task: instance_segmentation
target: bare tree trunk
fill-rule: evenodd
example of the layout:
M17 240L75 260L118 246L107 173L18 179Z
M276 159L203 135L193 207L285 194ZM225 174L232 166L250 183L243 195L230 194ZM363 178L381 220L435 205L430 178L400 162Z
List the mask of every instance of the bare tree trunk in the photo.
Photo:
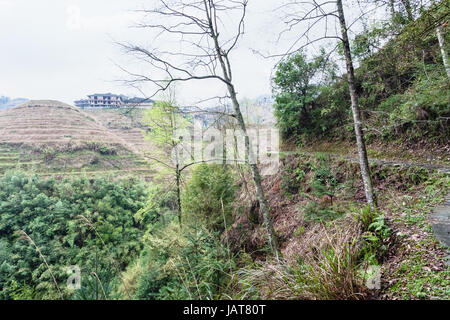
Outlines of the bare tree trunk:
M223 51L219 44L218 38L219 34L215 32L213 17L207 14L210 28L213 31L211 35L213 40L216 53L222 70L223 76L227 84L227 88L230 96L238 123L244 135L246 158L248 161L252 150L247 130L238 100L236 91L232 83L232 75L231 64L227 53ZM251 169L256 191L256 197L260 206L260 211L262 215L268 236L268 240L271 251L275 256L276 259L279 260L278 241L275 233L270 215L261 181L261 177L257 163L249 163ZM205 3L205 8L207 9L206 1Z
M180 191L181 185L181 174L179 169L179 165L177 163L176 172L176 178L177 204L178 220L179 218L180 230L182 227L182 217L181 198L181 189Z
M402 3L405 8L407 15L409 21L412 22L414 19L413 15L412 10L411 4L409 0L401 0Z
M393 18L395 14L395 7L394 0L390 0L389 3L391 14Z
M159 75L155 78L128 72L134 78L130 82L146 82L155 87L154 95L167 89L172 83L194 80L203 80L212 79L219 80L226 85L228 93L231 98L235 112L232 116L237 118L239 126L245 137L245 148L246 154L250 154L251 146L245 124L232 80L231 64L228 58L229 53L233 50L244 32L244 24L248 0L205 0L193 1L176 0L172 1L158 1L161 5L158 9L144 11L154 15L162 20L161 24L141 25L156 30L161 34L180 35L182 43L190 43L189 48L192 52L188 54L184 52L173 54L185 61L176 67L170 59L164 58L165 54L137 46L129 45L121 45L129 52L142 57L159 72L165 72L168 80L161 80ZM257 164L250 164L256 189L256 194L265 223L267 229L270 247L274 255L278 258L278 245L261 182L261 176ZM227 29L232 27L225 25L219 15L226 15L237 11L241 12L241 17L237 26L237 33L230 38L224 40L222 45L219 41L219 26L223 26ZM223 72L223 76L218 75ZM186 166L179 170L183 170Z
M444 38L442 31L442 27L440 25L436 27L436 33L438 40L442 56L443 63L445 68L448 79L450 80L450 63L449 63L445 45Z
M279 253L278 242L277 237L275 233L270 215L270 212L266 202L264 191L262 187L260 171L256 163L250 163L250 167L252 172L252 176L255 184L256 193L256 197L260 206L260 211L263 217L264 222L268 235L269 245L271 250L274 254L277 260L279 259ZM249 137L247 133L246 126L241 112L240 107L235 90L233 86L228 86L228 88L232 101L237 119L240 127L243 132L245 137L246 159L248 160L252 151L251 148Z
M349 90L351 98L352 109L354 120L354 124L358 150L361 171L367 201L372 211L375 207L375 203L369 166L365 141L362 129L361 113L359 108L357 95L355 85L354 69L351 54L344 13L342 4L342 0L337 0L337 4L342 37L343 48L346 61L347 74L348 80Z

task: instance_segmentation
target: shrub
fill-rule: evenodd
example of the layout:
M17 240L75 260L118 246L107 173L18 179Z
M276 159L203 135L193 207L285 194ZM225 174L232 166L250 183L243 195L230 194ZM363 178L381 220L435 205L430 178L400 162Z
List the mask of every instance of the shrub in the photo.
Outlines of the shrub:
M49 161L55 158L56 154L55 149L49 146L46 146L42 151L43 156L44 154L44 159L47 161Z
M210 165L206 164L202 164L195 169L190 180L188 182L183 193L182 202L183 213L185 222L204 225L207 229L215 231L223 231L225 228L224 222L229 226L231 221L232 203L235 193L236 188L234 176L229 168L214 164Z
M325 195L331 197L331 204L333 204L333 198L336 192L340 185L336 176L332 171L325 155L320 154L318 155L317 164L313 168L313 175L309 181L309 185L311 188L312 194L317 197L322 197Z
M97 152L103 155L115 155L117 154L117 150L112 146L107 145L103 143L95 141L87 141L86 144L87 149L93 151Z
M179 227L175 222L168 225L145 237L145 247L136 263L131 266L123 275L123 279L128 279L126 284L132 292L135 299L156 299L160 300L191 299L219 299L226 290L230 277L230 270L234 269L234 263L230 258L228 250L218 241L216 236L211 234L203 228L191 229L184 228L181 233ZM122 285L120 289L123 293L125 287Z
M83 285L87 291L78 299L98 297L98 291L89 291L87 286L97 287L98 281L89 275L92 271L96 272L107 294L114 277L137 256L142 246L140 242L145 228L133 220L133 214L143 206L146 194L143 184L135 180L112 181L104 178L89 179L82 177L57 181L53 179L42 180L36 176L29 176L20 172L8 172L0 178L0 261L0 297L5 298L36 296L37 299L59 299L49 271L32 246L24 240L19 240L16 234L19 230L24 230L40 249L55 276L58 283L65 284L67 279L66 268L71 265L78 265L82 267ZM73 293L62 287L65 298L70 298ZM13 281L21 287L16 288Z

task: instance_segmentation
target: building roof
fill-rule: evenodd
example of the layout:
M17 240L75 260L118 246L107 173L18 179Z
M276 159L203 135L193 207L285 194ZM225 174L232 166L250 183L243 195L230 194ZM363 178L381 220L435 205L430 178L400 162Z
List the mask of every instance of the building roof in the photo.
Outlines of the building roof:
M122 97L124 96L110 93L103 93L105 94L100 93L97 93L93 94L87 96L89 97L95 96L112 97L117 97L124 98Z
M146 98L133 97L125 100L126 103L150 103L150 104L154 103L154 100Z

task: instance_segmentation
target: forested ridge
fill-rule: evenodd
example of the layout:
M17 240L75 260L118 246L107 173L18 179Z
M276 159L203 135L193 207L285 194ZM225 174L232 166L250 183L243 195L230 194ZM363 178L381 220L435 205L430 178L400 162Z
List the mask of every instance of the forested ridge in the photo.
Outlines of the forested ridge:
M384 8L389 16L374 22L357 17L363 27L350 34L351 24L344 19L347 8L338 0L329 14L337 19L335 51L326 46L310 51L310 42L283 56L274 69L272 81L274 114L281 137L279 166L274 174L263 175L264 164L249 162L251 148L247 131L254 126L245 116L229 57L242 35L247 1L237 1L228 6L216 5L219 1L202 1L193 3L195 11L186 24L187 31L179 31L180 24L152 26L175 35L199 37L196 49L211 46L193 59L189 50L181 55L196 62L198 67L184 70L188 63L177 66L157 54L127 43L122 48L168 73L164 80L127 72L138 78L130 81L147 81L166 94L151 109L145 110L139 122L151 150L141 155L153 178L146 181L137 173L128 177L81 172L78 176L42 176L32 170L5 170L0 177L0 299L11 300L71 299L76 300L136 299L140 300L291 299L450 299L450 278L447 250L435 237L429 215L449 192L450 182L450 68L447 59L450 36L448 31L449 1L365 1ZM177 103L174 84L203 78L218 80L226 89L229 102L224 112L214 112L211 126L221 132L229 128L244 132L245 161L208 161L181 157L186 142L176 133L191 126L197 114L187 112ZM209 12L225 13L243 10L237 23L238 36L227 41L221 40L220 20ZM106 144L93 148L91 143L76 152L86 151L100 163L107 163L115 156ZM167 6L152 13L177 16L184 4L174 0L174 7ZM314 1L310 3L317 16L297 17L304 20L320 18L324 9ZM49 146L34 152L50 152L51 160L59 158L58 148ZM288 31L295 30L295 25L288 19ZM133 112L121 114L131 120ZM195 32L189 29L192 25L200 29ZM63 150L65 156L75 151ZM204 67L206 73L195 73Z

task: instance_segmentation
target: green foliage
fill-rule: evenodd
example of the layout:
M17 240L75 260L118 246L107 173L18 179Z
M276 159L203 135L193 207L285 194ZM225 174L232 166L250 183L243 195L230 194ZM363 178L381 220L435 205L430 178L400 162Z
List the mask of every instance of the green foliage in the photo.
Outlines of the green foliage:
M298 193L300 184L302 182L306 175L306 173L304 169L299 167L295 169L291 168L292 167L288 167L283 170L282 179L281 185L280 185L283 191L289 194L294 194Z
M386 38L386 28L383 24L373 26L370 29L365 23L363 31L355 36L351 49L353 57L360 60L363 60L373 55L381 45L381 39Z
M199 223L209 230L216 231L222 231L227 227L223 224L226 222L227 226L231 226L231 220L232 204L236 190L235 179L230 169L221 165L213 164L201 164L193 171L192 176L185 187L182 199L182 205L185 219L187 223Z
M447 77L440 71L431 69L426 74L418 76L411 87L401 94L392 95L378 106L379 110L389 115L390 132L393 133L392 127L401 128L408 131L413 137L416 134L421 135L424 129L431 130L431 132L437 132L443 129L442 124L444 123L438 119L444 119L450 116L449 106L450 96L450 87Z
M310 201L304 209L303 213L305 221L320 222L334 220L342 216L346 212L342 208L337 205L332 205L330 206L326 204L321 204L315 201Z
M191 299L219 299L228 285L231 270L235 267L226 248L217 240L217 236L208 232L204 228L184 229L181 233L179 228L174 222L145 237L145 247L139 259L135 265L127 270L123 277L125 279L132 279L133 281L128 283L136 299L160 300Z
M103 155L115 155L117 154L117 150L113 147L103 143L95 141L87 141L86 144L88 150L94 151L99 153Z
M312 194L317 197L322 197L325 195L329 196L332 199L340 185L338 182L337 178L330 166L330 162L326 155L322 154L318 154L316 162L312 166L313 175L308 183L311 189Z
M443 21L448 13L448 5L445 0L426 8L420 6L420 16L413 21L402 5L395 8L395 12L391 20L373 25L364 24L363 30L352 39L351 47L353 56L358 63L355 72L355 83L360 106L366 130L366 136L371 141L396 139L401 135L405 137L406 142L413 142L426 138L436 139L440 144L446 144L449 133L448 118L450 117L449 100L450 84L443 66L441 54L435 31L436 20ZM350 106L351 104L346 77L327 77L319 86L316 81L308 82L312 72L318 65L315 60L307 61L304 54L300 54L281 64L274 79L276 100L275 111L280 128L285 138L303 139L308 140L322 136L329 138L354 139L353 121ZM450 33L444 32L447 47L450 40ZM321 74L320 67L316 73Z
M182 139L175 134L180 130L186 129L189 124L189 119L183 115L178 106L169 101L159 101L150 109L145 110L143 118L143 123L146 128L146 139L150 141L163 152L172 152L166 148L173 148L182 143Z
M279 64L274 79L275 107L275 115L277 118L279 127L284 137L297 136L303 134L313 134L317 132L317 128L321 122L320 117L320 113L315 102L320 91L320 87L319 83L321 79L335 73L334 70L329 64L323 50L320 55L309 61L304 53L300 53ZM328 68L328 73L323 71Z
M362 223L364 232L361 236L362 244L359 253L359 259L364 266L371 265L379 265L381 261L380 261L388 249L389 239L391 229L386 224L385 217L375 210L371 210L368 206L360 210L358 217L359 221Z
M147 194L143 184L135 180L112 181L104 178L90 179L83 177L64 180L60 182L53 179L45 180L19 172L7 172L0 180L0 267L0 298L5 299L19 297L14 283L22 285L20 295L29 296L33 291L38 299L59 299L49 271L36 251L27 241L19 240L16 234L19 230L24 230L41 250L66 297L70 297L71 293L64 289L68 277L66 273L67 268L77 264L83 271L82 276L89 277L89 272L94 271L93 261L97 261L98 269L98 275L103 286L107 287L119 270L123 269L137 254L142 246L140 240L144 232L144 226L134 221L133 214L143 206ZM92 259L95 254L98 258Z
M113 261L109 258L99 257L99 254L105 254L104 250L98 250L96 247L88 256L87 264L86 262L81 269L81 288L75 291L71 298L73 300L98 300L111 299L113 296L113 290L118 281L117 276L121 269L117 270L114 266L115 261Z
M36 290L32 287L28 285L25 282L23 285L19 285L15 280L12 280L10 286L10 292L11 290L10 296L12 300L36 300L37 296Z
M288 194L297 194L303 181L304 182L307 175L310 171L312 167L310 162L305 162L307 163L302 162L298 163L297 162L288 164L284 167L281 176L282 180L280 186L284 193Z
M173 191L165 192L160 185L155 185L148 188L147 192L148 192L147 200L145 206L134 214L134 220L138 223L146 226L151 229L160 227L160 225L164 225L170 223L176 215L177 206L176 193Z

